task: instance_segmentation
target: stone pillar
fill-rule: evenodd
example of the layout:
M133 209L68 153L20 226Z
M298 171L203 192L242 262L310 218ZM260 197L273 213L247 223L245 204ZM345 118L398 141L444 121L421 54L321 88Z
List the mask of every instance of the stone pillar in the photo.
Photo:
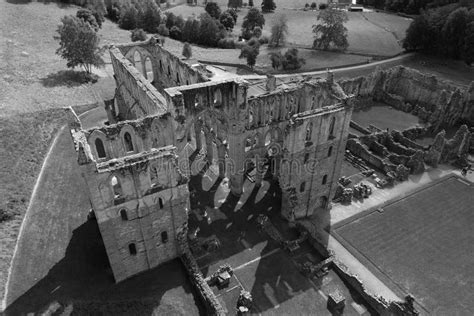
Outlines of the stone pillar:
M211 132L206 130L205 129L206 153L206 158L209 163L212 164L213 158L213 136Z
M194 124L194 128L196 145L196 150L199 151L202 149L202 142L201 133L202 135L201 128L201 123L198 121L197 120Z
M218 160L219 176L220 178L224 178L225 176L226 169L225 168L226 158L225 160L226 150L226 144L223 143L219 141L218 140L217 147Z
M255 171L256 169L255 178L255 185L257 186L261 186L263 178L263 165L264 161L258 156L256 156L256 162Z
M240 196L243 192L243 187L244 177L242 172L238 172L240 173L233 174L229 176L229 185L231 193L236 196Z

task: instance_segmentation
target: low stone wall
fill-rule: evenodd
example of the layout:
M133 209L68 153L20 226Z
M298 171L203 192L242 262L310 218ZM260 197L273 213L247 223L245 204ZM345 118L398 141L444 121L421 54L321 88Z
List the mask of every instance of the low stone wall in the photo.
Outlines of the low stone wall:
M225 310L222 306L212 290L204 278L194 257L187 247L183 249L183 253L181 259L187 271L193 285L204 305L207 311L207 315L213 315L222 316L226 315Z
M394 131L391 131L391 135L394 141L406 147L411 148L417 150L423 150L426 148L425 147L406 137L399 131L395 130L392 130Z
M350 123L350 127L353 128L358 131L364 134L365 135L369 135L370 133L371 132L367 129L363 127L354 121L351 120Z

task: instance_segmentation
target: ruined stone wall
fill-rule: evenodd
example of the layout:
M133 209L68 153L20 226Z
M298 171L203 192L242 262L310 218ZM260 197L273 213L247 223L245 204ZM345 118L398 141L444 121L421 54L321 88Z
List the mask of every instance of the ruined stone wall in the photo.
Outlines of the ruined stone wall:
M114 76L116 83L116 89L115 98L116 106L115 113L119 120L129 120L156 114L162 115L168 111L165 99L155 88L134 66L129 60L124 57L118 48L111 48L110 53L112 65L114 69Z
M152 37L147 41L122 45L117 46L125 57L138 67L144 76L147 76L144 66L149 58L152 66L153 72L152 80L152 84L163 94L164 89L171 87L194 84L204 82L209 80L205 71L198 68L194 68L186 62L164 49L158 40Z
M369 76L345 80L341 80L338 82L345 92L363 97L370 97L377 101L386 103L402 111L411 112L436 126L445 125L452 126L461 121L465 122L474 123L474 81L468 88L462 89L451 85L438 79L434 76L423 74L416 70L399 66L386 70L378 69Z

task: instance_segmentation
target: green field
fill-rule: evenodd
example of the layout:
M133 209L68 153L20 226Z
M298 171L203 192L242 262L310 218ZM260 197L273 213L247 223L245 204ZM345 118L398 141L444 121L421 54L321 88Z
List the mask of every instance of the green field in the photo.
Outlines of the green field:
M404 39L405 31L408 27L410 20L402 17L375 12L369 13L347 12L349 20L346 24L348 30L349 52L363 54L386 56L392 56L403 51L398 39ZM281 9L277 8L276 12L263 14L266 20L263 31L263 35L270 36L271 25L281 14L285 14L288 19L289 34L287 41L289 45L311 48L314 38L311 26L317 23L317 16L319 11L308 11ZM169 10L177 15L181 15L185 18L191 16L198 16L205 11L203 7L194 7L184 5L173 8ZM234 36L239 36L243 20L248 10L243 9L239 11L237 23L234 29Z
M431 315L472 315L474 308L472 298L474 294L474 258L471 253L474 242L474 231L471 227L474 223L474 186L452 175L426 187L410 195L388 203L383 208L383 212L375 211L358 216L335 228L336 232L356 255L377 273L388 279L394 290L412 294L415 298Z

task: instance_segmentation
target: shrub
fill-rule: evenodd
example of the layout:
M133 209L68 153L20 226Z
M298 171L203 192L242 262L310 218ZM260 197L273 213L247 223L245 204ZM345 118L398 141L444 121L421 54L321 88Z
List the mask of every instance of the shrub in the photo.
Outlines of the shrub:
M305 64L305 60L303 58L299 58L298 55L298 49L294 48L291 48L286 52L282 61L282 65L285 70L293 70L301 68L302 65Z
M311 5L311 9L314 10L318 7L317 6L316 2L312 2Z
M253 32L253 37L260 38L262 34L262 28L258 26L254 28L252 34Z
M258 26L258 27L262 28L265 23L265 20L262 13L257 9L255 8L251 8L246 15L242 24L242 37L246 39L247 39L251 38L254 34L253 33L254 28Z
M162 23L163 24L160 24L157 30L157 33L163 36L169 36L169 30L166 26L166 25Z
M183 47L182 54L186 59L189 59L192 55L192 49L190 44L186 42Z
M174 39L177 40L181 40L182 38L182 32L180 28L176 26L173 26L169 31L169 36Z
M234 40L231 38L223 38L218 41L218 47L221 48L228 49L232 49L236 48L236 46Z
M269 37L267 36L262 36L259 38L259 42L262 46L264 44L268 44L269 42Z
M165 12L166 20L165 24L168 29L171 29L176 23L176 19L177 19L176 15L175 15L171 12Z
M144 41L147 39L147 35L145 31L142 29L133 29L135 30L131 31L131 38L132 42L139 41Z
M274 0L262 0L261 8L263 12L273 12L275 10L276 6Z
M319 5L319 9L322 10L328 9L327 8L327 4L323 3L320 3Z
M246 45L242 47L241 52L241 53L238 58L246 58L247 62L247 65L251 67L252 69L254 65L255 65L257 57L259 53L259 47L260 45L257 39L253 38L248 41Z
M221 10L219 6L216 2L208 2L205 7L205 11L212 17L215 19L219 19L219 18L221 14Z
M311 6L307 3L305 5L306 10L307 9Z
M131 30L136 28L138 23L138 13L137 9L133 6L132 5L128 5L122 9L119 21L119 27L126 30Z
M100 28L98 23L95 17L91 11L87 9L81 9L77 11L76 16L78 18L89 24L96 32Z
M232 30L235 24L235 21L232 15L227 11L226 11L222 13L219 18L220 23L228 30Z

